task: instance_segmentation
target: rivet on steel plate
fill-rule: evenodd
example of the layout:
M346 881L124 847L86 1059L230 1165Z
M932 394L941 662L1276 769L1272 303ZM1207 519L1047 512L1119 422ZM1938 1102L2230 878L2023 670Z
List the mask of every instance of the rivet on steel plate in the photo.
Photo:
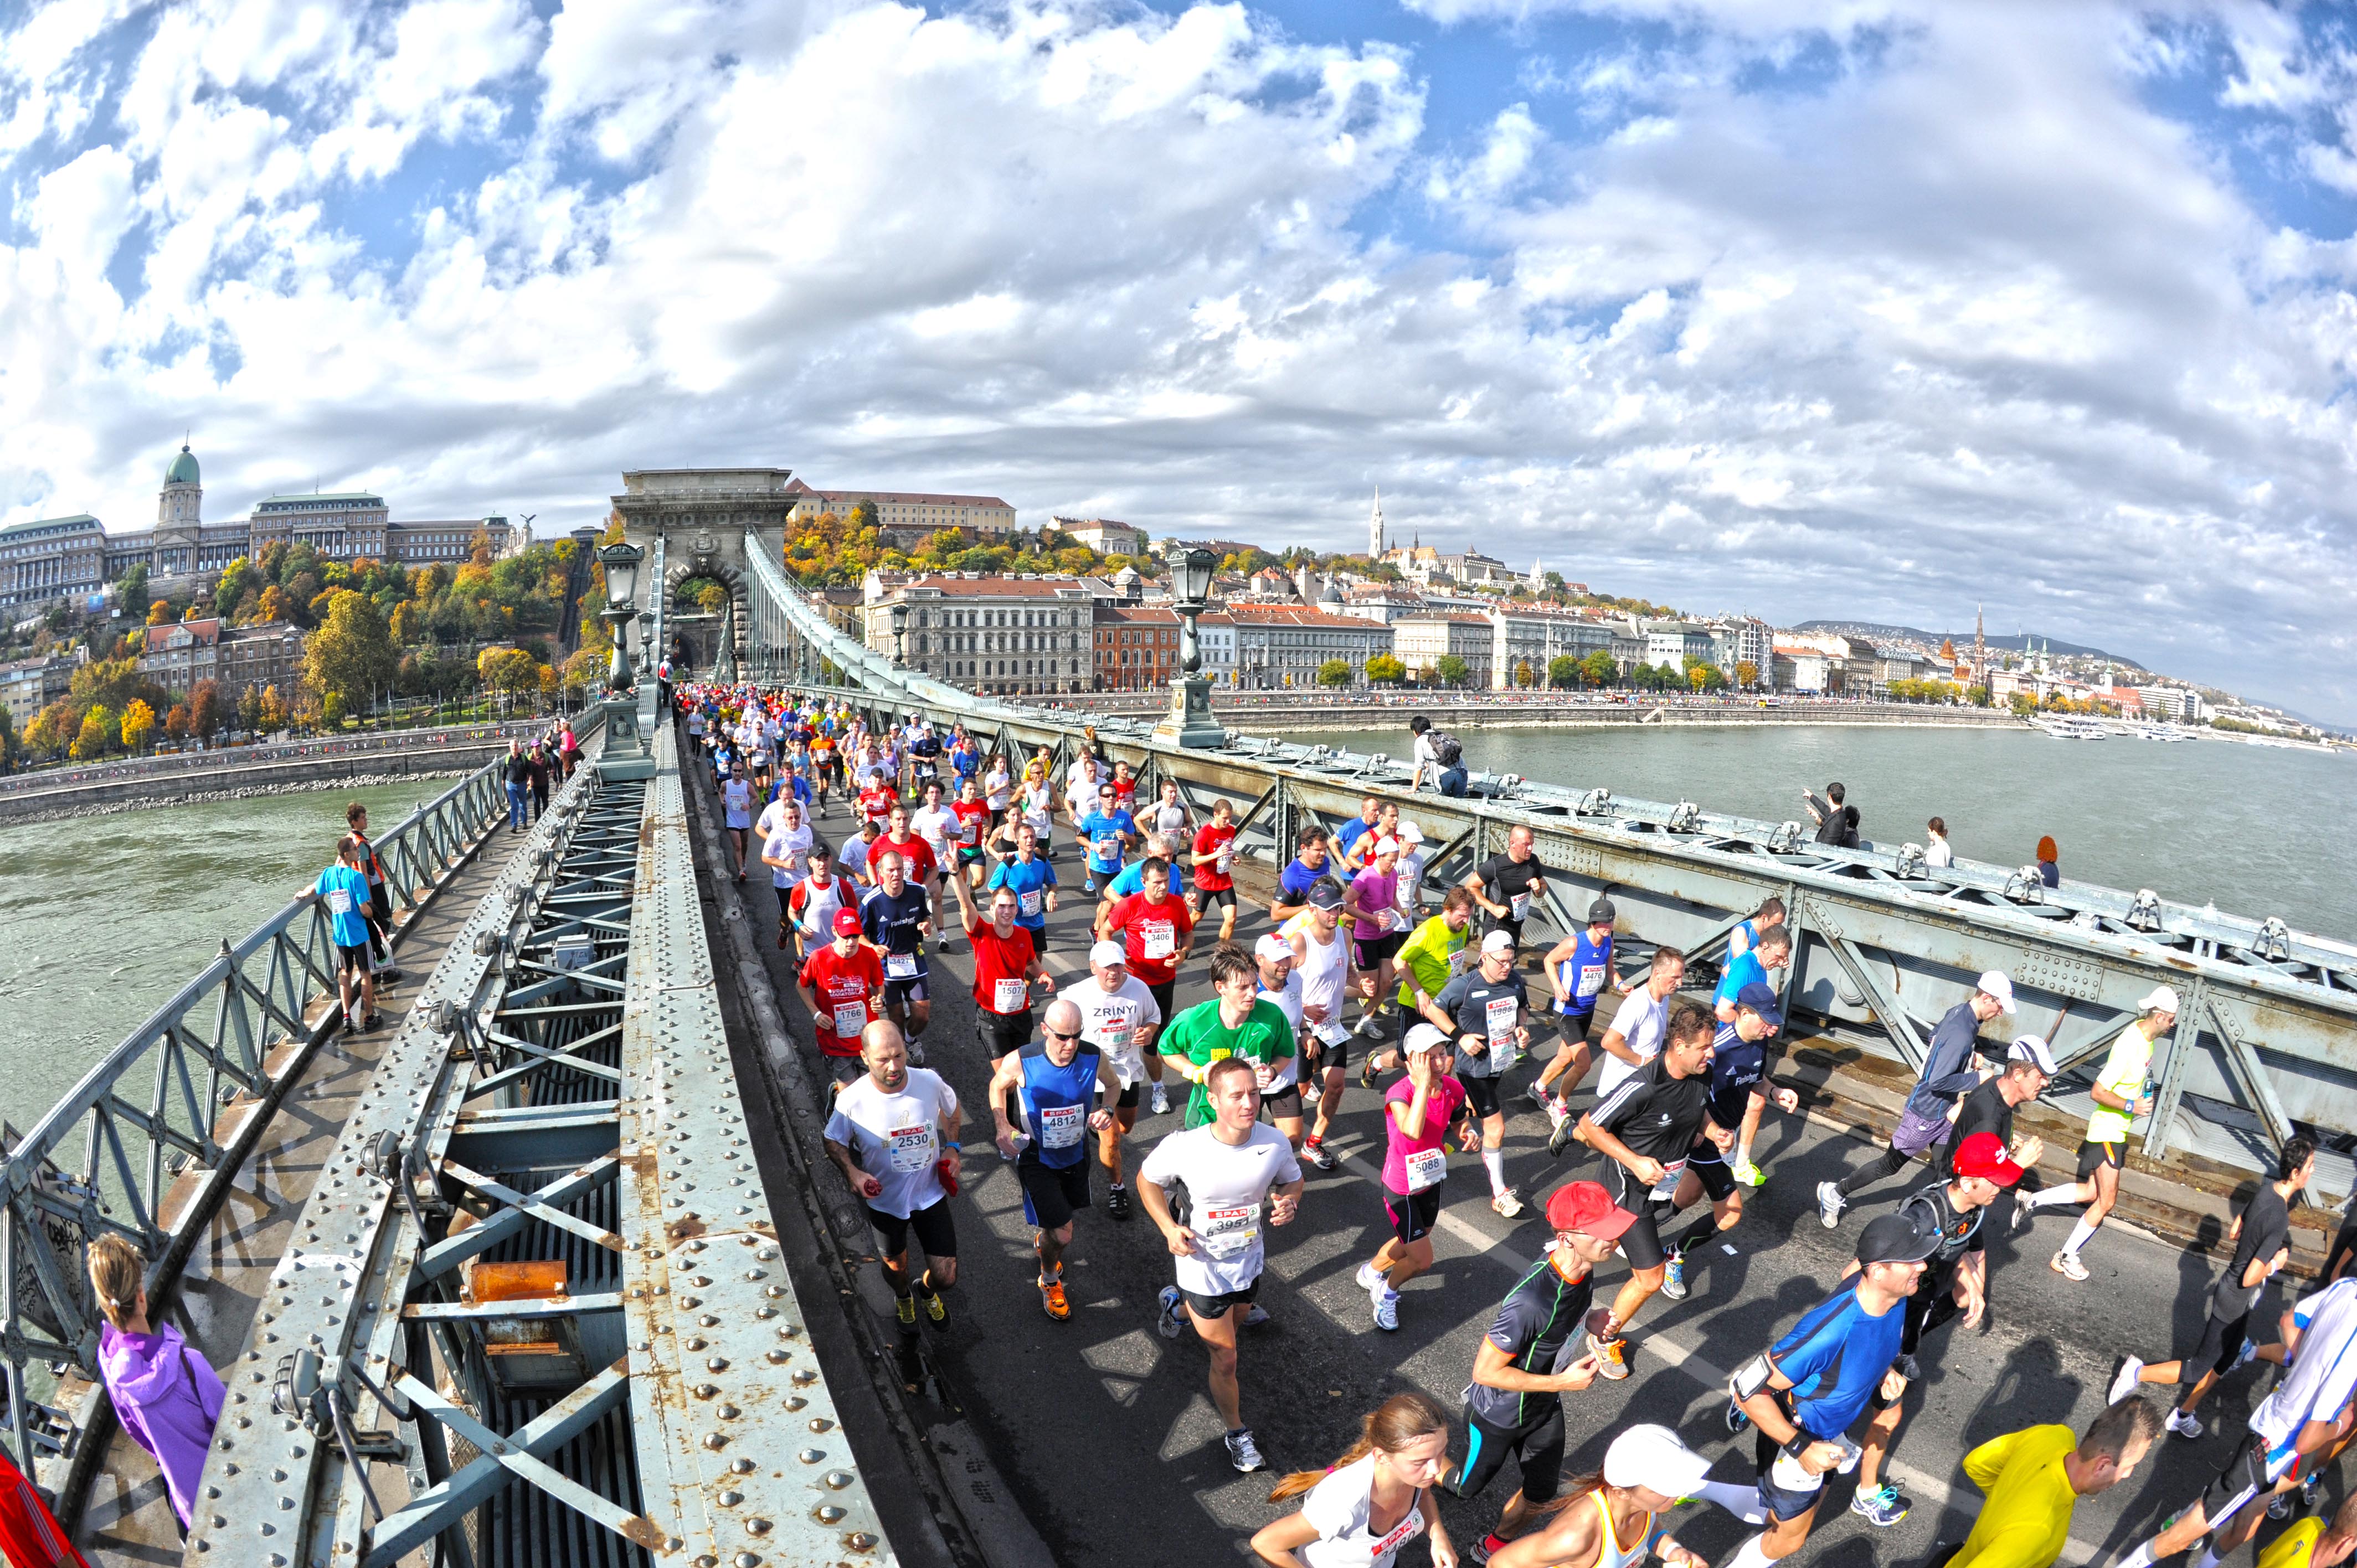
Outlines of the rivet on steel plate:
M749 1532L758 1536L765 1534L772 1528L772 1521L765 1518L753 1518L746 1520L746 1528Z
M720 1391L717 1385L707 1382L696 1385L692 1391L699 1399L708 1400L716 1396Z
M864 1531L854 1531L845 1538L845 1544L855 1551L865 1552L872 1550L877 1543L877 1537L871 1533Z
M719 1496L718 1500L722 1506L733 1507L743 1501L743 1493L732 1488L723 1491Z
M790 1353L780 1348L773 1348L767 1352L767 1359L773 1365L781 1364L790 1359Z
M716 1452L726 1445L727 1439L723 1434L716 1431L705 1434L702 1441L705 1447Z
M798 1386L806 1386L817 1380L817 1372L808 1369L802 1369L793 1373L791 1380Z
M823 1433L831 1429L834 1423L824 1417L813 1418L809 1423L810 1429L815 1433Z
M843 1489L853 1484L854 1477L851 1473L840 1469L828 1472L823 1478L825 1485L834 1489Z
M728 1467L733 1472L738 1474L749 1474L756 1468L755 1463L751 1458L742 1456L731 1461Z
M726 1359L723 1357L716 1356L709 1359L706 1363L707 1370L716 1373L726 1370L728 1365Z
M733 1404L724 1404L718 1407L717 1412L721 1419L726 1420L737 1418L741 1414L741 1411Z
M754 1316L759 1319L767 1319L776 1316L776 1308L765 1305L755 1308Z
M804 1464L817 1464L825 1458L824 1451L813 1448L805 1448L799 1451L797 1457Z
M823 1504L813 1509L813 1517L819 1522L829 1525L840 1521L846 1517L847 1510L838 1506L830 1504Z
M790 1412L797 1412L807 1406L808 1401L800 1395L787 1397L784 1408Z
M761 1560L758 1553L748 1551L740 1551L731 1559L735 1568L757 1568Z

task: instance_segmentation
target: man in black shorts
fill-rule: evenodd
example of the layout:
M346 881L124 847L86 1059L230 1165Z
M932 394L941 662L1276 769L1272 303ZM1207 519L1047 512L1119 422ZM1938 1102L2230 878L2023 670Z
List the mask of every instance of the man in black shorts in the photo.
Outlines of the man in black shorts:
M1516 969L1514 939L1504 930L1495 930L1482 940L1478 965L1454 977L1422 1008L1423 1015L1455 1039L1454 1072L1466 1090L1469 1110L1481 1129L1481 1158L1492 1190L1491 1208L1506 1219L1517 1218L1525 1208L1517 1192L1504 1179L1502 1145L1506 1123L1500 1100L1503 1074L1518 1049L1526 1047L1530 1036L1527 994L1523 979Z
M920 1038L931 1018L924 938L931 929L930 901L925 890L909 880L902 856L877 840L870 867L876 882L862 900L859 910L866 940L880 950L885 976L884 999L888 1016L905 1032L909 1062L921 1067L924 1059Z
M1717 1021L1706 1006L1684 1000L1671 1012L1661 1053L1622 1079L1578 1121L1579 1137L1605 1157L1604 1184L1617 1204L1635 1217L1620 1243L1632 1272L1603 1321L1587 1339L1602 1376L1616 1381L1630 1376L1623 1330L1665 1280L1667 1256L1658 1230L1695 1148L1707 1142L1723 1154L1734 1145L1735 1127L1721 1127L1708 1118L1708 1071Z
M1754 1108L1771 1097L1786 1114L1798 1111L1796 1091L1770 1085L1766 1078L1766 1042L1781 1030L1781 1015L1777 994L1763 981L1746 983L1734 1001L1734 1021L1717 1026L1708 1071L1708 1116L1713 1125L1736 1129L1756 1119ZM1706 1139L1698 1143L1667 1208L1679 1212L1706 1196L1712 1208L1669 1245L1662 1292L1674 1301L1688 1294L1687 1274L1706 1254L1706 1243L1730 1231L1741 1219L1745 1198L1729 1156Z
M1566 1183L1547 1198L1546 1214L1555 1242L1506 1294L1477 1353L1466 1400L1467 1454L1449 1487L1460 1498L1479 1497L1510 1457L1517 1463L1521 1484L1479 1551L1485 1559L1519 1533L1533 1508L1556 1497L1566 1442L1561 1394L1590 1388L1598 1369L1593 1354L1581 1354L1578 1340L1592 1301L1592 1269L1608 1258L1635 1219L1595 1182Z
M867 1208L884 1276L895 1297L898 1320L903 1331L914 1329L918 1299L934 1323L945 1322L946 1308L938 1293L956 1282L956 1243L944 1178L955 1176L963 1116L954 1090L936 1072L909 1066L902 1034L892 1023L880 1019L867 1026L861 1039L867 1073L838 1092L823 1134L824 1149ZM928 1262L922 1275L911 1281L905 1252L912 1230Z
M2287 1139L2279 1155L2277 1179L2261 1186L2235 1219L2228 1236L2235 1248L2209 1300L2203 1338L2191 1357L2150 1366L2131 1355L2122 1357L2111 1386L2111 1403L2130 1395L2141 1382L2170 1386L2183 1384L2188 1369L2197 1375L2165 1423L2169 1433L2182 1438L2200 1438L2203 1430L2195 1412L2201 1402L2222 1376L2258 1353L2247 1345L2248 1319L2266 1282L2288 1262L2288 1208L2314 1174L2315 1146L2305 1135Z

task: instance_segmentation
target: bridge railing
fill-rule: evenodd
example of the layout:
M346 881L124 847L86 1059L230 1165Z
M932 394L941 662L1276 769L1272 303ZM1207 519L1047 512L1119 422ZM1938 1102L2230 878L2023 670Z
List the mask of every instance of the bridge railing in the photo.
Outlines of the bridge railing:
M5 1268L0 1270L0 1353L8 1362L6 1408L0 1438L21 1470L32 1475L37 1458L77 1448L79 1415L38 1402L54 1375L70 1364L95 1380L100 1321L82 1256L89 1241L108 1231L128 1236L151 1261L146 1289L158 1299L172 1286L284 1095L340 1017L331 915L307 889L235 943L224 939L217 957L84 1074L73 1089L5 1149ZM374 841L398 918L416 906L508 810L499 762L477 769Z

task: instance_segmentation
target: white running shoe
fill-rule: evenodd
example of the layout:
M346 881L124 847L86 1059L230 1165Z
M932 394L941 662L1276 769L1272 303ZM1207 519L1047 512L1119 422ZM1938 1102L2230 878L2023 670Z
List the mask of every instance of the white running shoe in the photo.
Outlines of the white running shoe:
M1240 1429L1224 1434L1224 1442L1232 1467L1240 1473L1247 1474L1265 1468L1265 1463L1249 1429Z
M2076 1255L2066 1250L2057 1251L2050 1261L2050 1267L2058 1273L2075 1282L2083 1283L2089 1278L2088 1272Z
M1495 1196L1491 1201L1492 1209L1502 1217L1512 1219L1523 1214L1525 1207L1513 1188L1510 1188Z
M1354 1277L1354 1282L1361 1289L1371 1292L1383 1288L1384 1283L1382 1277L1374 1271L1371 1262L1362 1262L1359 1267Z
M2165 1427L2173 1435L2186 1439L2200 1439L2203 1434L2203 1427L2199 1418L2188 1414L2180 1409L2172 1409L2166 1419Z
M1397 1306L1401 1294L1385 1286L1372 1296L1372 1316L1376 1327L1387 1331L1395 1331L1398 1327Z
M2145 1364L2137 1358L2131 1356L2122 1356L2107 1395L2107 1405L2115 1405L2136 1391L2139 1384L2139 1375Z
M1156 1083L1151 1086L1151 1114L1158 1116L1166 1114L1169 1112L1169 1104L1165 1087L1159 1083Z
M1825 1229L1836 1229L1847 1202L1833 1181L1823 1181L1817 1186L1816 1196L1821 1222Z

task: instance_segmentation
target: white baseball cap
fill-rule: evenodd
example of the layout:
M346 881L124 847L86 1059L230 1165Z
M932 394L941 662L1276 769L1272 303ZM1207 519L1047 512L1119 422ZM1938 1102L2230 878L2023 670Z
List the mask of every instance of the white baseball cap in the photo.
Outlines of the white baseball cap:
M2154 1011L2173 1014L2179 1012L2179 997L2171 986L2161 983L2138 1002L2137 1006L2139 1012Z
M1449 1038L1436 1026L1426 1022L1415 1025L1407 1032L1403 1042L1404 1052L1411 1054L1426 1051L1450 1045Z
M2004 972L1993 970L1980 974L1976 984L1977 990L1998 1002L2004 1013L2011 1015L2016 1010L2013 990L2009 979Z
M1396 837L1405 845L1421 844L1425 841L1425 836L1416 824L1412 822L1401 822L1396 828Z
M1286 940L1274 932L1263 933L1256 942L1254 950L1255 957L1272 961L1293 958L1293 950Z
M1400 854L1402 846L1397 839L1386 834L1375 843L1372 853L1377 855Z
M1616 1436L1607 1450L1602 1471L1608 1484L1620 1487L1642 1487L1666 1497L1684 1498L1695 1494L1708 1475L1708 1463L1688 1447L1668 1427L1650 1423L1632 1426Z
M1517 945L1511 933L1501 929L1489 932L1483 939L1481 950L1484 953L1498 952L1512 952Z
M1112 967L1126 964L1125 947L1122 943L1102 940L1092 946L1089 957L1092 967Z
M2050 1078L2057 1074L2058 1067L2046 1042L2039 1036L2023 1034L2013 1042L2008 1052L2009 1061L2033 1063L2040 1072Z

